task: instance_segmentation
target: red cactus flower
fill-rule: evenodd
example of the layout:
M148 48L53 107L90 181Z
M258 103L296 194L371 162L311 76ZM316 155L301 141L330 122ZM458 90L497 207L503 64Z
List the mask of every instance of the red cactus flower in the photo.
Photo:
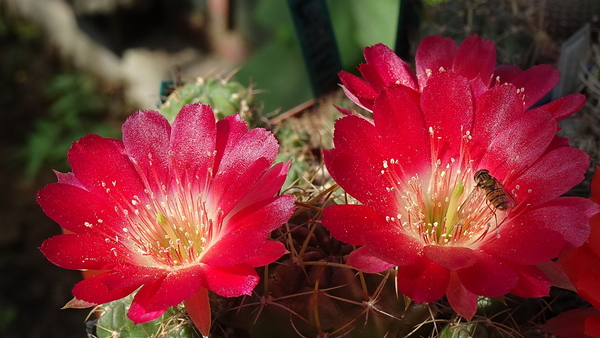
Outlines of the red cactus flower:
M550 89L558 74L551 67L539 67L512 77L510 81L494 81L495 50L492 43L472 35L457 49L446 38L427 37L418 48L416 75L385 46L379 45L364 49L368 63L360 68L364 81L342 74L347 93L374 114L372 120L353 114L336 121L333 148L324 152L325 163L335 181L361 204L335 205L325 209L322 222L335 237L348 243L362 246L350 254L348 263L361 271L375 273L398 266L397 284L400 291L417 302L433 302L445 295L457 313L467 318L474 316L478 296L498 297L510 293L524 297L546 296L552 283L537 265L549 264L564 249L572 249L582 245L589 233L589 219L599 208L585 198L558 197L581 181L589 164L588 156L554 135L557 130L557 119L570 115L584 104L583 96L575 96L534 109L527 110L531 103ZM349 78L354 79L351 87L347 86Z
M593 307L589 307L570 310L562 313L559 316L551 318L544 326L544 331L563 338L600 338L600 311Z
M562 270L566 272L580 296L600 310L600 213L591 218L590 222L591 228L591 232L586 242L580 247L571 251L566 251L561 254L557 264ZM591 185L591 195L590 200L600 205L600 168L598 166Z
M550 320L545 326L546 331L565 338L588 337L600 337L600 213L591 218L590 222L591 228L591 233L587 241L577 249L563 252L556 263L568 276L579 295L593 306L592 308L569 310ZM600 205L600 174L598 166L592 182L590 199Z
M407 63L399 58L393 51L383 44L378 44L364 49L364 57L367 62L358 67L363 79L343 71L339 74L346 95L360 106L371 111L376 97L387 86L400 84L417 91L422 92L430 78L437 74L449 72L459 75L465 80L471 89L473 98L477 98L491 87L500 84L510 83L519 91L525 110L533 105L559 82L559 73L549 65L538 65L524 71L513 65L504 65L495 68L496 52L493 42L471 35L458 46L452 39L438 36L430 36L423 39L416 52L416 74L412 71ZM555 118L561 119L580 109L585 102L585 96L578 94L566 96L542 108L553 114Z
M289 163L280 163L272 167L279 146L273 135L263 129L248 130L246 123L239 116L230 116L216 123L211 107L199 104L184 106L171 126L157 111L138 111L123 124L123 142L90 134L74 143L68 154L73 173L58 174L58 183L50 184L38 192L38 201L46 214L73 234L59 235L45 241L40 249L52 263L67 269L104 270L102 274L81 281L73 288L74 300L69 303L75 307L105 303L124 297L139 288L127 315L135 324L157 318L169 307L184 302L192 318L204 334L208 333L210 318L207 289L226 297L250 294L260 279L253 267L271 263L286 252L282 243L267 240L269 232L286 222L293 212L295 202L292 196L274 196L282 186L289 167Z

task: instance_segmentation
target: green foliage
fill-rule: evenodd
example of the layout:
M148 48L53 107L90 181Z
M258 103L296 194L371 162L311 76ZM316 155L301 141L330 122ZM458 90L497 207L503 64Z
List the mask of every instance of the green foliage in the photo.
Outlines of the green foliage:
M449 1L447 0L425 0L425 2L426 4L431 6L441 4Z
M185 313L181 308L170 308L160 317L155 320L146 323L135 325L126 315L134 295L130 296L102 305L99 310L101 314L97 324L96 333L98 338L114 338L118 337L129 338L192 338L197 336L186 318Z
M343 60L344 68L349 69L355 68L362 61L362 52L365 47L379 43L383 43L394 50L399 12L399 5L400 1L394 0L382 0L370 3L360 0L329 0L333 20L334 28L342 57L348 60ZM338 29L338 25L343 25L348 26L352 29ZM347 12L343 17L337 14ZM358 60L350 59L350 57L358 57Z
M21 151L21 155L25 160L25 175L30 178L34 177L44 165L50 165L57 166L62 170L66 169L65 155L72 142L87 134L97 134L108 137L118 137L118 130L110 126L104 121L105 113L109 106L109 99L99 93L98 83L95 78L88 74L75 72L60 74L51 79L46 91L47 97L53 101L46 116L35 123L34 131L30 135L25 146Z
M0 7L0 38L4 39L12 35L17 39L21 41L29 41L40 37L40 31L38 27L26 21L14 18L10 18L7 16L3 7Z
M259 45L250 58L236 76L237 80L248 85L252 82L260 84L261 98L265 103L265 111L269 112L278 109L287 110L311 98L312 95L306 70L299 44L294 28L291 16L285 1L273 0L264 0L259 2L253 14L254 22L260 27L256 30L269 38L259 41ZM399 4L398 0L383 0L372 2L357 0L329 0L327 3L344 69L354 71L362 59L362 49L366 46L381 42L394 47Z
M15 322L19 314L19 310L14 306L10 304L0 304L0 334L5 332L11 324L15 323Z
M265 41L259 41L260 45L252 54L235 77L239 81L248 85L255 83L260 84L261 98L264 102L266 112L273 111L279 108L288 109L311 98L311 91L298 40L295 33L291 17L285 1L271 0L259 1L253 16L256 23L261 27L257 28L270 38Z
M276 162L287 162L291 160L291 165L283 187L286 188L298 183L303 174L307 172L309 168L309 164L305 155L309 136L305 133L293 129L288 123L277 129L276 135L280 145L280 151L276 158Z
M359 0L329 0L328 3L333 26L344 69L356 73L356 67L365 60L362 55L364 47L379 43L383 43L393 49L395 46L395 42L399 12L399 1L395 0L385 0L373 2L367 2Z

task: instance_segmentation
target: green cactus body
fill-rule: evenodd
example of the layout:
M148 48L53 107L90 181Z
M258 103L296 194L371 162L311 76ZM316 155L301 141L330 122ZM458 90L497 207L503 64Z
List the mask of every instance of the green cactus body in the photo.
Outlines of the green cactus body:
M474 322L476 323L462 323L455 325L448 325L439 333L439 338L485 338L489 337L488 333L484 325L481 323Z
M168 310L160 317L155 320L146 323L135 325L126 315L135 294L129 296L112 302L101 305L97 311L101 314L96 326L96 336L99 338L115 338L119 337L136 338L192 338L199 337L195 333L191 323L187 318L184 310L178 307L173 307Z
M282 114L272 120L273 129L280 144L280 149L277 161L287 162L292 161L284 187L294 186L298 188L311 190L315 187L327 186L328 176L322 165L321 150L332 148L333 126L335 119L341 116L334 105L341 105L341 95L332 95L310 105L306 105L306 109L293 114L293 110ZM281 118L291 113L290 117Z
M194 103L203 103L211 106L213 109L217 118L221 118L238 113L253 126L258 126L259 119L257 115L255 103L255 98L251 88L245 87L238 82L222 80L214 78L204 78L200 77L193 81L175 89L164 102L159 109L161 113L171 122L184 105Z

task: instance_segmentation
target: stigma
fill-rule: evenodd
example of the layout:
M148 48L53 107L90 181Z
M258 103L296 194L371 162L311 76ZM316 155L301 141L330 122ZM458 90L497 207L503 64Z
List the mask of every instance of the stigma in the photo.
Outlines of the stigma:
M431 147L431 164L419 172L407 173L397 159L387 159L383 161L380 172L389 184L386 190L394 192L396 199L396 214L386 216L386 221L392 226L399 228L405 233L427 245L445 245L475 247L486 241L499 237L499 229L510 212L507 207L503 209L495 206L490 197L490 191L493 187L493 201L500 201L503 190L494 185L495 181L488 181L485 187L476 180L476 173L481 174L480 168L475 168L468 150L471 136L468 131L464 133L457 156L444 159L439 155L438 144L440 138L436 137L434 130L429 128Z

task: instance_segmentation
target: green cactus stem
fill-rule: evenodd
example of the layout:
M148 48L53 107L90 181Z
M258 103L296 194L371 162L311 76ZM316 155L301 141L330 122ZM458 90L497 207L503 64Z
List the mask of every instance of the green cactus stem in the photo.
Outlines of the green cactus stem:
M159 109L160 113L166 117L171 123L183 105L200 102L211 106L217 118L221 118L238 113L243 118L250 123L251 127L261 126L265 124L265 120L259 116L252 87L246 87L238 82L223 79L199 77L195 80L175 89L168 97Z
M180 307L173 307L168 310L160 317L155 320L146 323L135 325L126 315L134 295L134 293L124 298L99 306L98 311L101 315L96 325L96 336L99 338L114 338L118 337L137 338L195 338L199 337L188 318L184 310Z

